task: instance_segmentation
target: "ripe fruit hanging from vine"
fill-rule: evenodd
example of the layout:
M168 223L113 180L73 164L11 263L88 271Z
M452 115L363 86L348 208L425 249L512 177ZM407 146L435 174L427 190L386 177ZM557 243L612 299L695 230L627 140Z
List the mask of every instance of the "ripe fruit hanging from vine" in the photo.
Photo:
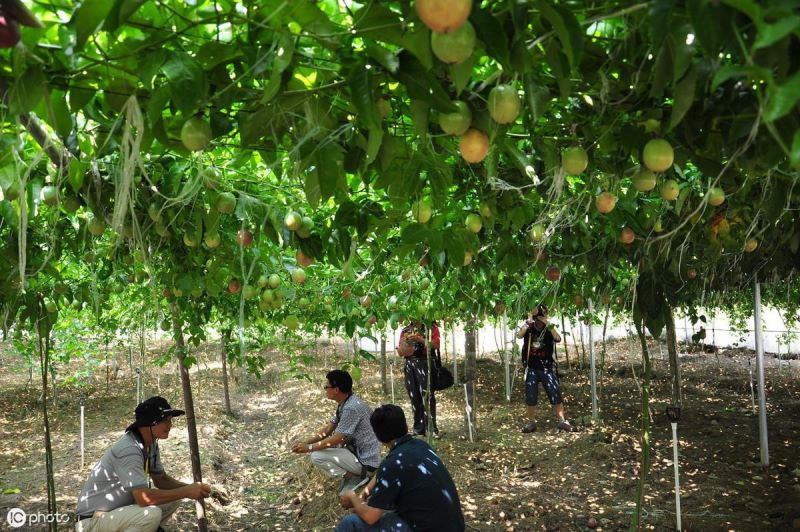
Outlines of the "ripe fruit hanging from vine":
M446 33L432 32L431 39L431 47L435 56L442 61L449 64L458 64L470 57L473 52L476 40L475 30L470 22L466 21L458 28L452 32Z
M576 176L584 172L588 166L588 154L581 146L575 146L563 149L561 156L561 165L563 170L567 175Z
M654 172L663 172L672 167L674 159L674 152L670 143L663 139L651 139L645 146L643 152L643 162L648 169Z
M546 271L546 277L549 281L554 282L559 281L561 276L561 272L559 268L555 266L549 266Z
M448 32L453 31L460 27L469 17L472 7L473 0L416 0L415 5L416 11L421 20L432 30L436 32Z
M720 205L725 202L726 197L724 192L722 188L718 187L713 187L709 189L707 196L709 204L716 207Z
M602 192L596 199L595 204L598 211L605 214L609 213L614 210L616 204L617 198L612 194L608 192Z
M209 144L212 137L212 132L210 124L202 118L194 116L188 119L182 126L180 135L182 142L187 149L191 151L200 151L205 149Z
M468 130L472 120L472 114L470 109L466 103L458 100L451 102L458 110L450 113L441 113L439 116L439 125L444 132L450 135L462 135Z
M469 129L460 137L459 147L462 158L469 163L478 163L484 160L488 153L489 149L489 140L487 135L482 131L475 129Z
M466 218L465 223L466 228L470 231L476 233L480 232L482 228L482 220L479 215L474 213L470 213Z
M654 189L656 185L656 175L650 170L642 167L633 178L633 185L636 190L640 192L648 192Z
M660 194L663 199L668 201L672 201L676 200L680 192L679 184L674 180L670 179L665 181L662 184L660 188Z
M488 106L489 112L493 120L500 124L506 124L513 123L519 114L521 107L521 101L516 89L512 85L502 84L493 88L490 92L488 100Z

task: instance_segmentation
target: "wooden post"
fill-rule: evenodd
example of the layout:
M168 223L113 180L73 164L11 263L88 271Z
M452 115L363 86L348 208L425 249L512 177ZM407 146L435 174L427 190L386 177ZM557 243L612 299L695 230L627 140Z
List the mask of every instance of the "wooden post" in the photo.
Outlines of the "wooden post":
M176 343L178 369L180 374L186 420L187 425L193 478L194 482L202 482L202 476L194 404L189 371L185 364L186 356L186 348L177 306L174 302L170 304L171 310L174 339ZM205 510L204 501L200 499L195 501L198 532L208 532L208 525Z

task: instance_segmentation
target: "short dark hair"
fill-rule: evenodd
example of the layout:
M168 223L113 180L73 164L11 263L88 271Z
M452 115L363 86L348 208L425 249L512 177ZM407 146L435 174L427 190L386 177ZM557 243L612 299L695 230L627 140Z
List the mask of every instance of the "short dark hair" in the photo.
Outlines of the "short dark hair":
M326 378L331 386L339 388L340 392L347 393L353 392L352 391L353 380L349 373L343 370L332 370L326 374Z
M548 307L543 303L538 305L534 313L534 317L539 316L547 316L548 311Z
M378 440L384 444L408 434L408 427L403 410L398 406L391 404L385 404L375 409L371 415L370 419L370 423Z

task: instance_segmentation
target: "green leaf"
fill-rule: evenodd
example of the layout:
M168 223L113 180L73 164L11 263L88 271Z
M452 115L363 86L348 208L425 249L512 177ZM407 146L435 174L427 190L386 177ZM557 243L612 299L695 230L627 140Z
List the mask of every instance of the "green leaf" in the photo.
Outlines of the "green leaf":
M312 208L317 208L321 198L321 189L317 170L307 172L304 186L304 190L306 197L306 199Z
M380 129L380 121L377 115L375 103L372 90L370 70L366 68L366 63L362 60L357 63L351 70L347 78L347 83L351 96L351 100L356 110L358 118L362 125L368 129Z
M410 32L405 35L402 42L402 46L412 54L428 69L432 68L433 64L433 55L430 42L431 38L431 32L429 28L423 24L418 24L413 32Z
M378 44L371 43L367 43L365 47L365 51L369 57L376 61L388 71L393 74L396 72L399 67L399 61L395 53L388 49Z
M682 32L676 40L673 49L673 87L684 76L692 64L692 59L695 54L695 47L692 45L686 45Z
M684 117L693 104L695 97L697 74L696 70L692 68L681 81L678 82L674 89L674 99L669 128L670 129L674 128Z
M8 495L17 494L21 492L22 491L18 488L5 488L1 491L3 495Z
M449 65L450 78L456 90L456 95L460 95L469 82L472 76L474 66L478 58L474 52L470 57L460 63Z
M559 42L555 40L551 40L545 44L545 58L557 80L562 98L568 98L571 91L570 70L570 66L567 58L561 50L561 46Z
M434 74L425 68L413 55L405 51L400 53L400 67L394 77L405 86L411 98L428 101L434 108L441 112L454 112L458 109L453 105L449 96L443 88Z
M425 243L428 240L430 232L426 226L418 223L414 223L403 228L401 235L401 239L404 243L411 244Z
M169 83L171 97L177 108L185 114L189 114L195 110L205 101L208 91L208 82L201 66L197 61L187 54L182 52L172 52L161 69Z
M342 28L336 26L315 2L307 1L293 1L291 2L284 2L283 5L289 5L291 10L289 16L313 37L320 41L323 45L332 50L337 51L341 48L341 39L338 35L342 33Z
M44 95L47 82L44 72L37 64L28 68L13 84L8 92L10 110L13 115L29 112L35 108Z
M548 20L555 30L572 70L576 69L580 62L583 51L584 41L584 36L579 24L573 13L567 8L561 5L553 5L546 1L541 0L537 3L543 16Z
M365 161L367 165L371 164L376 158L379 152L383 140L384 132L380 127L376 128L373 128L369 130Z
M796 169L800 169L800 128L795 133L793 139L790 156L790 165Z
M413 124L418 136L424 138L428 135L430 104L426 101L412 99L410 105L410 113Z
M50 110L53 112L46 112L47 121L53 128L58 136L64 139L69 135L72 130L73 123L70 111L67 105L66 94L59 90L53 90L50 96Z
M501 23L487 9L473 9L470 16L470 20L474 27L478 39L484 43L488 55L494 58L506 69L511 70L511 61L508 42L506 34Z
M758 32L758 36L753 46L755 50L769 46L782 39L790 34L800 28L800 16L793 15L781 19L777 22L773 24L769 24L761 22L757 24Z
M461 234L452 228L445 229L444 241L444 245L448 260L453 266L458 267L463 266L465 254L465 248L464 243L461 238Z
M675 208L675 213L679 216L681 212L687 198L688 198L692 191L691 187L685 185L680 191L678 198L676 199Z
M725 65L717 70L712 80L711 91L716 91L720 85L733 78L744 77L748 76L755 78L762 79L770 83L773 78L772 74L768 69L752 65Z
M800 98L800 72L797 72L782 85L771 88L768 92L768 99L765 107L764 116L764 120L768 122L774 121L784 116L791 111Z
M672 48L671 38L668 37L658 54L654 66L651 81L650 97L657 99L662 97L665 86L671 78L673 71L671 47Z
M76 50L81 50L90 36L98 30L110 12L113 6L113 0L85 0L78 6L73 15L71 22L74 25L76 34Z
M650 38L656 50L660 48L664 40L671 30L670 19L674 5L674 0L655 0L650 3L648 11L648 16L650 25L649 30Z
M79 192L83 185L85 175L88 167L86 163L73 158L70 161L69 165L68 182L75 193Z
M339 146L334 143L330 142L319 149L316 154L316 160L317 172L322 201L332 197L340 183L344 179L343 168L343 154Z
M713 55L717 53L722 47L724 42L729 38L732 24L736 14L727 6L701 0L689 0L686 4L696 39L704 49Z
M751 0L722 0L723 3L745 14L754 21L759 22L762 18L760 7L756 3Z
M220 64L227 64L243 55L241 48L228 43L224 43L215 41L211 41L204 44L199 48L195 57L200 63L204 69L209 70ZM290 38L292 45L294 41Z
M525 88L525 95L527 99L529 109L531 110L532 122L535 122L544 115L550 105L551 97L550 92L546 85L540 84L537 76L532 73L527 73L523 75L523 81Z

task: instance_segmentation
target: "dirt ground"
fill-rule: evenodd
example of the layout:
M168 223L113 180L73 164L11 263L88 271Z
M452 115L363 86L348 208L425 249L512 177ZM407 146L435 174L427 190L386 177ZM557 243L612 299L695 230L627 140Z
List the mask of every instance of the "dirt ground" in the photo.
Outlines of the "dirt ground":
M627 530L633 510L640 466L641 354L632 350L637 344L623 340L609 343L600 396L600 422L591 426L591 399L587 365L561 363L560 372L568 417L583 426L576 434L557 433L548 406L539 410L539 432L526 435L519 433L523 420L522 383L515 378L511 403L505 400L503 368L496 354L478 361L477 441L469 442L464 435L464 390L458 386L439 393L439 426L447 434L434 444L454 478L460 494L468 530L586 530L589 516L598 519L598 530ZM289 441L324 424L335 407L323 397L324 371L347 358L343 346L318 345L316 365L308 368L315 382L284 377L285 358L271 352L267 369L260 380L235 369L232 390L233 417L224 415L220 367L215 353L196 352L200 363L192 375L204 478L227 491L232 501L225 506L210 500L207 511L211 530L331 530L343 514L334 494L337 484L313 470L306 457L289 453ZM684 406L679 423L682 522L684 530L791 530L800 517L800 362L767 359L767 397L770 467L760 466L758 419L753 410L749 374L752 351L683 354ZM72 512L88 469L129 424L136 401L136 383L125 366L121 375L106 388L105 374L99 374L93 384L59 387L57 404L50 412L59 512ZM17 360L7 354L0 359L0 530L10 530L4 518L10 508L21 508L29 513L47 510L40 391ZM653 530L675 530L675 508L671 426L664 413L670 399L669 366L653 344L651 467L646 486L642 528ZM185 422L179 421L161 448L166 469L173 476L189 480L191 473ZM175 406L183 405L176 368L150 365L145 380L144 396L160 393ZM368 363L356 391L373 404L392 402L392 394L382 394L378 363ZM79 441L79 397L86 394L86 462L81 468ZM392 367L396 402L410 412L401 377L402 367L398 360ZM194 510L186 503L169 529L193 530ZM155 345L149 354L155 359L166 346Z

